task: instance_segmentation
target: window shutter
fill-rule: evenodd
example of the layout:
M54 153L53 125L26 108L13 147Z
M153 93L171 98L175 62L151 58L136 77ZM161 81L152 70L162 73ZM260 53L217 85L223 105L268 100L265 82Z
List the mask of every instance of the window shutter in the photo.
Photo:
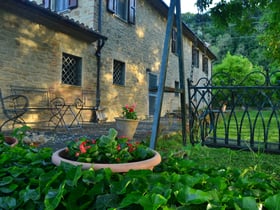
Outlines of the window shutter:
M78 7L78 0L69 0L68 3L68 7L69 9L73 9Z
M50 0L43 0L43 2L44 8L45 8L49 9L50 7Z
M128 18L128 22L132 24L135 24L136 20L136 0L129 0L129 11Z
M172 53L177 53L177 33L175 29L173 29L172 32L172 38L171 49Z
M115 13L116 11L116 0L108 0L107 3L107 10L110 12Z

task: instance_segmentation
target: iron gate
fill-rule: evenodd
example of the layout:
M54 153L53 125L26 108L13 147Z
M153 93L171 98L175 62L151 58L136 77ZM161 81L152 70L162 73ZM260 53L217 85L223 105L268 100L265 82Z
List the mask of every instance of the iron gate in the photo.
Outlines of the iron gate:
M202 78L194 84L192 80L188 80L189 120L190 140L192 144L199 142L206 145L218 147L227 147L239 149L262 150L262 151L280 153L280 84L280 71L268 72L270 71L261 72L252 72L244 77L241 81L237 81L225 73L219 73L214 75L210 78Z

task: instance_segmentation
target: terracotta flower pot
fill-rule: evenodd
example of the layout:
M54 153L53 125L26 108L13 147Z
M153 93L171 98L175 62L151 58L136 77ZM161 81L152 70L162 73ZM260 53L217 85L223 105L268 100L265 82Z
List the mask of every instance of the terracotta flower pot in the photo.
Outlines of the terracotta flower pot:
M139 120L128 119L120 118L115 118L116 122L116 129L118 132L118 136L125 136L129 138L127 139L133 139L133 137L136 131L139 121Z
M58 150L52 155L52 162L57 166L61 164L61 162L66 162L76 166L81 165L82 165L82 169L88 169L92 168L96 170L104 168L109 168L114 172L127 172L132 169L133 170L139 170L146 169L153 170L153 168L161 162L161 157L159 153L155 151L153 151L155 155L151 158L146 160L134 162L126 163L107 164L95 163L88 163L73 161L62 157L65 150L65 148Z
M4 137L5 139L5 143L11 146L12 147L16 146L18 144L18 140L15 138L10 136L6 136Z

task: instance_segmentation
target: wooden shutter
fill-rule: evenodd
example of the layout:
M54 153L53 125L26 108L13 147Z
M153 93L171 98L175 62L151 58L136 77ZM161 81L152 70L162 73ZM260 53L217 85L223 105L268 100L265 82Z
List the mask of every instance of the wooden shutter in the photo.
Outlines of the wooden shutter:
M128 18L128 22L132 24L135 24L136 20L136 0L129 0L129 11Z
M107 0L107 10L110 12L115 13L116 11L116 0Z
M44 8L48 8L49 10L50 6L50 0L43 0L43 2Z
M78 0L69 0L68 3L68 7L69 9L73 9L78 7Z
M177 53L177 32L174 28L172 31L172 40L171 47L172 53Z

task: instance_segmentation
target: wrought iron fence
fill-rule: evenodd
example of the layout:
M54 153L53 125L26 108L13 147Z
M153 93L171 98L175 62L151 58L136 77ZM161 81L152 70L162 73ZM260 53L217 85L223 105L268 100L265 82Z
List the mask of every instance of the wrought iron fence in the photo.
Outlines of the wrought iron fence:
M194 84L192 80L188 80L189 117L189 121L190 139L191 143L201 142L206 145L220 147L226 147L242 149L259 150L280 153L280 71L268 72L270 71L260 72L259 71L250 73L238 81L225 73L219 73L214 75L210 78L202 78Z

